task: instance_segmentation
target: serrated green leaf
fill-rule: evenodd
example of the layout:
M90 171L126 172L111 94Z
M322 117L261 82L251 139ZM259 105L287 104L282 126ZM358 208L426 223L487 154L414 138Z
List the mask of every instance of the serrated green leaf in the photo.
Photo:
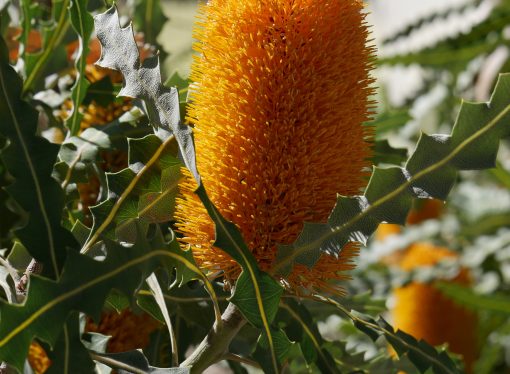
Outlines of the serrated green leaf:
M259 305L259 298L255 297L256 293L254 289L254 282L244 270L236 282L236 287L230 301L239 307L244 316L254 325L258 327L262 327L267 323L262 316ZM266 273L259 274L258 284L260 288L261 296L267 321L270 323L274 318L278 310L278 304L283 292L282 287L277 283Z
M6 361L21 370L31 340L35 337L47 342L54 347L63 327L61 321L65 320L71 311L82 311L98 320L104 302L111 289L116 289L131 298L142 281L159 266L161 262L186 260L165 248L157 247L152 251L153 243L143 239L128 248L112 242L106 242L108 255L104 261L96 261L85 255L70 252L60 279L55 281L37 276L31 276L26 302L22 305L16 305L0 302L0 360Z
M256 350L254 351L253 356L261 366L265 373L272 374L280 372L273 366L271 361L272 351L276 352L276 354L279 366L285 361L293 343L288 338L282 330L273 330L272 333L273 347L270 346L266 333L261 334L257 342Z
M93 372L95 366L87 350L82 343L78 313L72 313L68 318L64 325L61 333L53 349L46 352L51 361L51 365L45 373L50 374L69 374L83 372Z
M268 339L272 354L273 371L278 372L278 363L273 343L270 325L277 311L280 297L283 292L283 287L270 276L259 269L256 261L246 245L239 230L233 223L226 220L208 198L204 186L200 185L195 192L202 202L212 220L215 224L215 239L214 246L223 250L239 263L243 270L237 281L232 301L247 319L251 323L256 327L263 328Z
M148 116L151 122L156 128L156 132L160 138L165 139L171 135L175 136L179 146L180 156L198 183L200 179L196 166L193 137L191 128L181 122L179 111L179 101L177 89L164 87L161 80L159 60L158 56L147 58L141 63L137 46L133 36L131 25L122 29L119 22L118 13L114 6L107 11L94 17L96 31L102 47L101 57L97 63L99 66L120 71L124 77L124 86L118 95L142 99L145 103Z
M85 70L87 63L87 56L89 52L89 43L91 35L93 31L93 19L87 10L88 0L71 0L69 11L71 23L78 36L79 44L75 62L75 66L77 74L75 83L72 88L71 97L73 104L73 108L70 117L66 120L66 124L70 131L71 135L77 135L80 128L81 121L83 117L79 110L79 108L84 99L90 84L85 75Z
M33 257L39 261L48 265L44 269L45 273L55 278L60 274L66 255L66 248L76 248L76 243L70 232L61 227L61 215L63 208L64 195L61 188L51 175L58 151L58 146L51 144L46 140L36 135L38 112L21 99L21 80L9 64L7 48L2 38L0 42L0 111L3 119L0 123L0 134L9 140L9 146L2 151L1 155L3 162L15 180L6 190L23 210L30 213L27 224L15 233Z
M323 252L338 255L346 243L351 242L365 243L381 221L392 223L403 223L411 206L411 198L432 198L445 199L453 184L459 170L481 169L494 166L500 139L510 134L510 128L506 125L510 119L510 74L502 74L499 79L490 102L485 104L463 103L451 135L422 135L414 152L406 164L405 168L375 169L364 196L350 197L340 197L326 224L305 225L306 241L301 234L294 244L279 246L277 259L272 271L279 274L288 274L296 262L312 267Z
M301 350L308 364L315 363L320 370L325 373L340 373L331 354L323 347L324 341L316 325L313 320L311 315L304 305L290 299L283 304L283 309L289 316L283 315L279 318L287 324L285 330L290 339L298 341L301 347Z
M154 135L149 135L141 139L129 139L129 167L117 173L106 173L108 198L90 209L94 218L92 230L86 243L83 247L82 252L86 252L99 240L104 237L114 239L119 235L124 239L130 241L137 240L133 236L134 232L132 228L135 221L147 228L149 223L158 222L165 222L173 210L174 201L169 201L168 198L176 195L176 184L180 176L177 165L181 165L174 156L173 138L169 138L164 142ZM160 212L163 208L168 208L170 212ZM166 203L159 207L154 206L160 203ZM176 175L169 174L176 171Z
M354 311L350 312L336 302L330 300L331 304L336 306L340 311L353 321L353 324L361 331L371 338L374 342L378 340L380 336L384 336L387 341L395 350L399 356L407 356L413 364L421 373L425 373L431 368L435 374L461 374L460 370L444 350L438 351L423 340L419 341L412 336L400 330L396 330L386 321L381 316L377 321L370 317Z

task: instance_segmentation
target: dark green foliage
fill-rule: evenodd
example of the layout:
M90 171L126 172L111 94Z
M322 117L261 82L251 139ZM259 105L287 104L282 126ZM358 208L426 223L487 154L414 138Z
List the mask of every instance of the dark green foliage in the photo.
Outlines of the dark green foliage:
M25 226L17 231L16 235L32 256L46 265L44 269L45 273L53 278L57 278L61 272L66 255L68 249L76 250L76 243L69 232L60 225L64 196L62 189L51 176L52 169L56 159L59 147L36 135L36 129L38 118L37 111L20 98L22 89L22 81L9 64L7 47L2 39L0 45L0 111L3 115L3 119L0 123L0 134L8 140L9 144L1 153L2 160L14 180L6 189L9 194L24 211L28 213L28 220Z
M93 31L93 19L87 10L88 0L80 0L82 1L73 0L70 5L69 11L72 25L79 37L79 45L76 58L76 72L77 76L72 91L73 110L71 115L67 121L67 126L69 127L71 135L76 135L80 128L81 120L83 116L78 109L85 97L89 84L88 80L84 76L87 63L86 59L89 51L89 43L91 35Z

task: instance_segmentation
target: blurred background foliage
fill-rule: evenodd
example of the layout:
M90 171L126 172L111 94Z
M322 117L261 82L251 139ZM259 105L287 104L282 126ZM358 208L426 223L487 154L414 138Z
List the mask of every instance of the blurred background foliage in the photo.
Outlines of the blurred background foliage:
M404 228L384 224L360 253L358 264L346 286L349 294L341 301L344 306L374 317L381 314L396 326L435 345L449 344L451 351L464 355L466 368L473 373L510 373L510 151L508 139L501 142L497 168L486 171L462 172L447 204L435 201L417 204ZM376 137L374 163L378 165L403 164L422 131L429 133L449 133L457 115L461 98L470 101L488 101L499 73L510 72L510 0L429 1L425 7L420 0L373 0L368 3L369 22L374 24L374 39L379 51L374 74L377 79ZM69 222L91 223L89 208L105 197L105 172L122 170L127 164L125 136L140 138L148 134L147 120L137 101L114 97L120 89L121 76L91 66L99 54L99 46L92 44L85 74L91 83L82 103L83 118L81 134L91 127L106 135L103 145L93 150L90 162L81 162L70 180L66 164L57 165L54 173L67 189ZM189 83L187 79L192 56L192 27L197 7L197 1L173 0L161 1L128 0L117 2L124 21L134 19L135 29L144 31L136 36L143 54L160 53L166 86L178 86L184 104ZM164 318L148 290L141 290L136 305L132 305L121 294L111 293L100 321L83 320L90 346L97 351L118 352L142 346L152 366L170 365L168 333L162 329ZM385 341L374 342L326 304L306 303L337 364L346 372L387 373L402 370L410 374L417 371L406 359L396 362ZM30 102L42 113L38 131L55 144L64 141L64 121L70 110L71 88L76 78L71 61L77 46L68 25L62 25L60 40L31 88ZM165 296L180 347L181 356L205 334L214 314L206 292L193 281L182 288L170 289ZM0 249L14 269L23 271L30 259L11 234L10 229L22 225L27 218L14 212L14 201L0 188ZM0 0L0 32L11 42L12 62L16 61L17 46L12 35L17 32L12 26L20 22L19 8ZM232 345L239 354L249 353L257 332L247 325ZM22 35L26 42L25 53L37 53L42 40L36 33L45 25L32 23L33 34ZM31 368L43 373L44 363L44 343L35 343L31 348ZM52 15L46 1L32 2L24 2L36 19L50 19ZM313 372L295 348L290 354L295 359L289 369L291 373ZM208 373L229 372L244 373L247 369L234 360L210 369ZM0 267L0 278L6 299L15 297L8 279L8 267ZM0 186L9 185L10 177L0 162ZM89 10L103 8L104 2L89 0ZM284 321L290 318L283 309L277 318ZM288 337L298 333L289 326ZM224 299L223 290L218 286L217 293ZM105 335L114 336L108 343ZM17 65L21 73L27 68Z

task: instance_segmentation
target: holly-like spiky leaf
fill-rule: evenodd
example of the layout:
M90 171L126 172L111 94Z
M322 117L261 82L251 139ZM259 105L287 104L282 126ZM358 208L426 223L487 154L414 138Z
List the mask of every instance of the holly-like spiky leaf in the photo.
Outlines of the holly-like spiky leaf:
M377 321L370 317L353 311L349 312L343 307L338 308L351 319L356 327L362 332L371 338L374 342L383 336L394 349L399 357L406 356L421 373L425 373L431 368L435 374L461 374L460 370L444 349L438 350L423 340L418 340L412 336L400 330L396 330L386 321L380 316Z
M73 103L73 110L70 116L66 122L68 128L70 129L71 135L76 135L80 128L81 120L83 116L79 111L79 107L86 96L87 90L90 84L84 75L87 62L86 58L89 52L89 42L93 29L93 19L87 10L88 0L72 0L69 8L71 23L73 27L78 35L79 45L76 56L75 65L77 73L75 84L72 88L71 98Z
M20 78L9 64L7 48L2 38L0 42L0 111L2 119L0 123L0 134L8 140L9 144L1 153L2 160L10 174L14 177L14 182L5 189L22 209L29 214L27 224L15 233L21 242L35 259L45 264L45 273L55 278L60 274L66 255L66 249L78 247L70 232L61 227L61 216L63 208L64 195L61 188L51 175L59 147L36 135L38 116L37 111L21 99L22 83Z
M55 347L56 342L62 332L62 321L66 320L71 311L83 312L98 320L105 300L112 289L116 289L131 298L143 280L158 267L161 261L186 261L182 254L176 253L149 241L140 234L140 241L130 246L123 246L106 240L107 258L103 261L97 261L87 256L73 252L69 253L60 280L54 281L37 276L31 277L27 298L23 305L16 305L0 302L0 360L10 363L21 371L30 342L36 337ZM171 267L170 262L166 266Z
M291 339L299 342L302 352L307 363L310 364L315 363L322 373L341 373L332 356L324 346L325 342L322 337L316 325L313 320L311 315L304 305L300 304L290 298L283 305L282 311L279 315L279 321L285 321L286 325L285 330Z
M159 137L164 139L170 135L175 136L179 145L180 155L186 166L192 173L198 182L200 179L196 167L194 145L191 128L181 122L179 112L179 101L177 89L165 87L162 83L158 56L148 58L141 62L131 25L121 29L116 8L112 7L107 11L94 17L96 32L102 47L101 56L97 64L102 67L120 71L124 78L124 85L118 96L126 96L140 99L144 101L150 122L155 126Z
M260 270L256 261L245 243L239 230L235 225L224 218L207 196L204 186L200 185L195 193L199 197L215 225L215 239L214 246L223 250L239 263L243 270L237 281L235 290L230 302L235 304L250 323L257 327L264 329L272 359L272 368L273 372L279 372L279 362L270 324L275 317L283 290L282 286L278 283L268 274Z
M124 86L118 95L138 98L144 101L149 119L156 127L156 133L161 138L165 138L170 133L175 136L178 144L181 158L194 177L199 187L196 192L216 225L216 239L214 245L231 255L243 267L243 272L238 280L240 287L236 287L236 291L232 299L251 324L264 329L272 355L273 368L278 372L278 362L274 348L270 324L276 312L283 289L271 276L259 270L257 262L244 242L241 234L235 225L225 220L209 199L201 182L195 163L195 153L191 128L181 123L179 109L178 91L174 88L170 89L163 86L161 82L159 62L157 57L147 59L141 64L131 26L121 29L116 8L112 7L106 12L95 16L95 24L98 38L102 46L101 59L97 62L100 66L120 71L124 78ZM123 217L117 214L116 207L105 203L100 205L93 210L95 220L103 221L89 241L94 243L98 231L103 231L113 219L130 218L135 209L122 208L128 214ZM108 188L114 192L134 176L127 174L115 176L115 188L110 187L110 176ZM113 217L110 221L100 216Z
M262 333L259 337L256 348L253 354L253 356L267 374L276 374L280 372L275 370L275 369L271 362L272 350L276 353L279 367L286 360L293 343L288 338L283 330L279 329L280 330L272 330L272 339L274 348L269 345L266 333Z
M79 314L75 312L69 316L57 341L53 350L49 350L46 352L52 363L45 373L50 374L72 373L87 372L93 373L95 365L90 357L89 353L81 341L81 335L79 319Z
M138 223L147 228L150 223L159 223L169 221L172 217L177 189L177 183L181 177L180 171L181 163L174 156L176 152L173 138L169 137L164 143L154 135L149 135L141 139L129 139L129 167L116 173L107 173L108 197L107 199L91 209L94 219L94 223L89 238L82 251L87 252L99 239L108 238L114 240L119 237L126 241L136 241L134 228Z
M312 268L322 253L338 254L347 242L359 242L365 244L380 222L404 224L413 198L433 198L445 200L449 193L460 170L476 170L494 167L500 139L510 135L510 128L508 124L510 120L510 74L502 74L499 79L492 97L489 103L471 103L463 102L451 135L430 135L422 134L415 150L403 168L394 167L387 169L375 168L364 196L348 197L340 196L326 224L305 224L303 231L293 244L280 246L276 263L273 270L281 274L289 274L294 263L300 263Z

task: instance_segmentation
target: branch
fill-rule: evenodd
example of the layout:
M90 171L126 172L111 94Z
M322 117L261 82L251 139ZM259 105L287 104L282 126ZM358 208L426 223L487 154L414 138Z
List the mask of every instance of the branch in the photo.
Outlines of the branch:
M217 322L215 322L208 334L189 357L179 367L190 367L190 374L195 374L202 373L206 368L223 359L228 352L228 348L232 340L237 334L246 321L234 304L230 303L222 315L223 326L219 327Z

